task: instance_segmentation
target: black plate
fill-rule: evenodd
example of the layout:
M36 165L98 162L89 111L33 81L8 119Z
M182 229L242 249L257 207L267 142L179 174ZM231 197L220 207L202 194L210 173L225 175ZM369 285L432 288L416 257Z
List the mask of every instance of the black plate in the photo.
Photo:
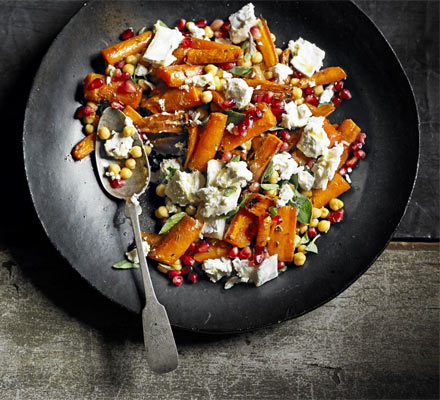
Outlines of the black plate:
M309 256L305 267L290 269L279 278L259 288L243 284L225 292L222 284L213 284L203 279L196 285L186 284L176 289L154 268L150 269L159 300L166 306L172 325L200 331L223 332L256 328L301 315L330 300L346 288L370 266L388 243L402 216L411 193L417 169L419 144L417 111L410 85L393 51L374 24L354 5L348 2L257 2L255 11L266 18L272 31L276 34L278 45L301 36L313 42L326 51L325 66L341 65L349 75L345 85L352 91L353 99L344 103L330 118L334 123L350 117L368 134L366 147L367 157L352 173L353 188L343 196L346 207L346 219L318 241L319 255ZM103 64L96 62L101 49L117 41L120 33L129 26L139 29L143 26L151 26L159 18L172 26L181 17L188 19L227 17L245 3L195 2L97 2L87 5L76 14L51 46L37 74L27 107L24 131L24 155L28 181L37 213L48 235L55 246L77 271L106 296L131 310L139 312L142 302L139 296L139 271L115 271L109 266L122 259L132 236L130 224L123 216L122 204L112 200L104 194L96 178L91 158L78 162L73 161L70 154L72 148L82 137L81 124L72 118L78 103L75 94L84 77L93 69L102 68ZM145 231L155 226L151 215L156 205L148 206L148 197L155 199L151 193L142 198L143 210L141 225Z

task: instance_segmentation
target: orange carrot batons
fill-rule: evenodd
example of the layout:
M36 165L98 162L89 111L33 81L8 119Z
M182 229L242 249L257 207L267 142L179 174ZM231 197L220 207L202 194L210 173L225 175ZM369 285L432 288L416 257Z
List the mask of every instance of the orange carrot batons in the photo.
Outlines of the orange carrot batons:
M114 64L119 61L124 59L128 56L138 53L145 49L148 45L152 37L152 31L146 31L146 32L127 40L117 43L102 50L101 53L103 57L107 62L109 64Z
M282 218L282 222L278 225L274 223L272 225L270 239L268 245L269 254L271 255L278 254L278 261L291 262L293 259L296 230L297 216L297 211L295 207L289 206L285 206L278 209L277 215Z
M325 190L320 189L316 189L312 190L312 196L311 200L314 207L320 208L328 204L332 198L337 198L342 194L350 189L350 184L337 172L334 177L328 184Z

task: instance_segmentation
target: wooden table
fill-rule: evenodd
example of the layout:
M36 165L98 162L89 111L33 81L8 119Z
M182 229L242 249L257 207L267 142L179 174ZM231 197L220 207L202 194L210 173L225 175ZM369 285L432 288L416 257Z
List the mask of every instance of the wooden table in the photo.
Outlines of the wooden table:
M154 375L148 370L143 353L139 318L123 310L98 294L70 268L51 246L40 226L30 202L22 170L20 137L26 97L39 61L56 34L81 5L78 1L2 2L0 21L2 36L0 67L0 103L6 125L3 136L5 150L3 188L14 188L14 196L1 196L3 216L0 232L0 399L324 399L372 399L381 398L404 399L435 399L439 397L439 213L438 209L439 55L439 2L381 2L363 1L358 4L379 26L396 51L413 85L420 112L422 149L420 171L412 201L393 241L372 267L352 286L331 302L300 318L254 332L228 336L198 335L175 330L181 361L179 370L165 376Z

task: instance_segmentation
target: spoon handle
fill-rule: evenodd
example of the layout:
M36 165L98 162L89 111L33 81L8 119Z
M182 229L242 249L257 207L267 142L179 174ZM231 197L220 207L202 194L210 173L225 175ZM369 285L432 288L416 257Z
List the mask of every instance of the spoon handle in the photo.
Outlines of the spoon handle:
M139 212L136 205L130 201L126 201L126 213L131 219L139 259L142 278L144 286L146 300L146 304L142 312L143 331L144 341L149 367L155 372L160 374L170 372L177 368L178 364L178 356L177 349L165 307L159 303L156 297L147 265L146 256L143 249L141 233L138 216Z

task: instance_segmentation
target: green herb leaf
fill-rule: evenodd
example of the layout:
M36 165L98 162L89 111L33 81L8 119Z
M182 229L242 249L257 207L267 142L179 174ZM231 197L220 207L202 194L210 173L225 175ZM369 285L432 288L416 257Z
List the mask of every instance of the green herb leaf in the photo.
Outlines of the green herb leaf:
M309 242L310 240L308 236L307 231L304 235L304 236L301 237L300 244L305 244Z
M266 131L274 131L283 130L284 128L277 126L275 126L270 128Z
M245 116L245 114L237 112L231 110L227 110L222 112L228 116L226 123L226 125L232 123L235 125L236 125L242 121Z
M278 270L278 274L285 272L287 270L287 266L284 266L282 269Z
M312 204L309 198L303 195L296 189L294 191L294 196L290 202L298 209L298 213L297 218L299 222L306 223L310 223L312 214Z
M178 213L177 213L168 218L164 225L162 227L159 233L159 234L163 234L167 232L175 225L185 216L188 215L184 212L180 212Z
M277 214L277 207L274 206L269 208L269 212L271 215L272 216L276 216Z
M201 119L201 124L204 125L209 121L209 115L206 117L202 120Z
M131 81L135 84L137 84L137 79L133 74L130 78Z
M332 102L322 102L324 103L320 103L319 102L318 107L320 107L324 105L332 105Z
M168 28L168 26L161 20L157 20L156 24L166 28Z
M170 266L162 263L158 263L158 265L165 269L170 270L168 271L173 270L175 269Z
M224 195L224 197L228 197L232 195L237 189L237 187L235 186L230 186L225 190Z
M279 188L279 185L277 184L261 184L261 188L264 190L274 190Z
M313 253L318 254L318 249L315 243L315 241L321 236L319 235L318 235L306 246L305 251Z
M250 52L246 52L244 56L244 60L245 62L249 62L251 60L251 56Z
M290 181L293 185L296 190L298 187L298 174L295 174L291 176Z
M241 45L241 49L244 50L248 48L249 46L249 41L247 40Z
M139 264L133 263L130 262L126 260L123 260L117 263L112 266L115 269L134 269L139 268Z
M232 210L227 214L216 217L219 219L226 219L230 218L236 214L246 203L251 193L247 193L244 197L242 201Z
M273 161L270 161L265 170L263 174L261 179L261 183L263 183L263 182L271 177L274 169L273 168Z
M228 70L228 72L234 74L234 75L243 76L247 75L251 72L253 68L251 67L241 66L239 67L234 67Z
M138 31L138 35L139 35L143 33L147 30L147 27L145 26Z
M238 155L236 155L232 157L230 161L231 162L239 162L241 159L242 158Z
M244 197L242 201L237 205L238 209L242 208L246 203L251 194L252 193L247 193Z

